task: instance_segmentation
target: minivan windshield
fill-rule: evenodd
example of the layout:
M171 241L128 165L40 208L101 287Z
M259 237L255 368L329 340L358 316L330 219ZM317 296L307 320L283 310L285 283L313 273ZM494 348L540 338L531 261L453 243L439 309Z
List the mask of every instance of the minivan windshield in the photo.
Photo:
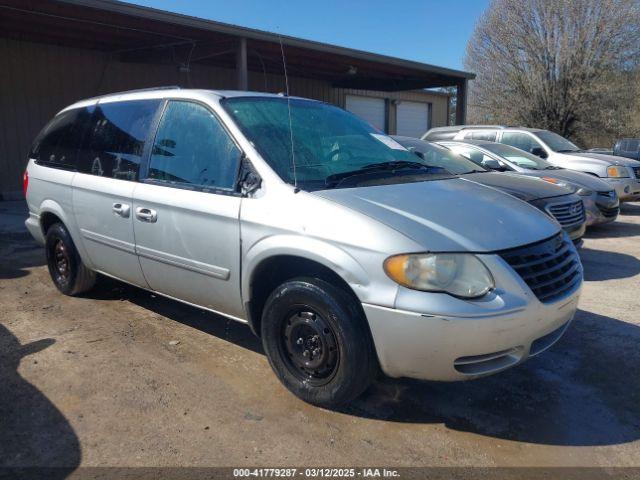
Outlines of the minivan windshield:
M455 175L461 175L471 173L487 172L488 170L466 158L452 151L445 147L425 141L407 137L394 136L393 138L405 147L411 150L421 157L426 162L431 165L443 168Z
M560 169L543 159L537 156L514 147L508 145L496 143L489 143L480 145L485 149L510 162L522 168L534 170L547 170Z
M356 116L338 107L316 101L295 98L277 97L236 97L222 100L221 103L262 156L283 180L309 190L358 186L364 184L410 182L452 177L449 172L422 160L392 139Z
M545 130L534 132L534 135L541 139L550 149L558 153L580 151L580 148L568 140L561 136L555 133Z

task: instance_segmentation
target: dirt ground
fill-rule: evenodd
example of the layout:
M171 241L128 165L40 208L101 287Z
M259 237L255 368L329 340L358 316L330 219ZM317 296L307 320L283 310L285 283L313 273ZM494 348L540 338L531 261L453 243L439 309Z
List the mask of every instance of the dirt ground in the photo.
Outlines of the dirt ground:
M502 374L472 382L445 384L383 379L362 398L342 411L327 411L305 404L286 391L271 372L260 345L245 326L117 282L102 280L96 290L79 299L61 296L50 282L42 250L31 241L23 229L23 205L5 202L0 207L0 466L281 466L285 465L490 466L640 466L640 204L626 204L616 224L589 231L582 252L586 281L577 317L562 340L546 353Z

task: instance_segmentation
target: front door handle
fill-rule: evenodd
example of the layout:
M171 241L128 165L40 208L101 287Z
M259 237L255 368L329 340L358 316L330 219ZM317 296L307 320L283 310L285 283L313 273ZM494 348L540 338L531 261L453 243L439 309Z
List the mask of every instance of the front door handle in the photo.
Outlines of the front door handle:
M157 220L157 212L152 209L144 207L136 207L136 217L141 221L152 223L155 223Z
M112 205L112 209L113 213L124 218L128 218L130 213L130 206L126 204L120 203L115 203Z

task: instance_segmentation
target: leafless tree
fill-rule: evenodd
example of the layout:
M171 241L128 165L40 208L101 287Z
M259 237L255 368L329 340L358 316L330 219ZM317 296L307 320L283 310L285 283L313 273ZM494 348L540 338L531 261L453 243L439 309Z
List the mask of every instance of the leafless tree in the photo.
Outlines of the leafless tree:
M638 128L638 77L636 73L640 60L640 0L493 0L477 24L467 47L465 68L478 74L470 89L469 116L472 122L516 124L549 129L569 138L591 144Z

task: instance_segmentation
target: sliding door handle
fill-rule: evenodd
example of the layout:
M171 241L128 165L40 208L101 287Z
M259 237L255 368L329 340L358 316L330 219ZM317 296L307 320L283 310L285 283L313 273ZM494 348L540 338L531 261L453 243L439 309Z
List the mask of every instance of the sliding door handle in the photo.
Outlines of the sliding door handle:
M152 209L144 207L136 207L136 217L141 221L152 223L155 223L157 220L157 212Z
M120 203L115 203L112 205L112 209L113 213L124 218L128 218L130 213L130 206L126 204Z

